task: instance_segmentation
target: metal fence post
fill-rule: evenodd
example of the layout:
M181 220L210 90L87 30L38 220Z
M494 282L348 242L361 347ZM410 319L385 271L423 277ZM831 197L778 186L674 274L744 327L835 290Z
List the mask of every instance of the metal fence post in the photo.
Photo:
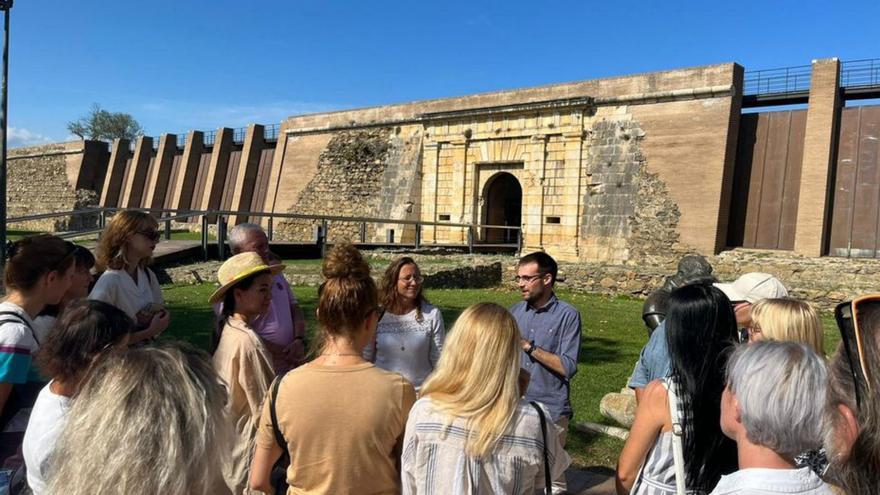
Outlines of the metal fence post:
M269 216L268 221L268 229L267 236L269 241L273 241L274 237L274 218L273 216Z
M366 222L361 222L360 225L360 231L359 233L360 243L363 244L366 242Z
M207 262L209 257L208 256L208 219L207 215L201 215L201 238L203 253L203 259Z
M223 262L225 258L225 223L223 215L217 215L216 225L217 227L217 239L218 259Z
M470 225L467 228L467 238L468 250L469 254L473 254L474 250L474 236L473 227L474 226Z
M326 219L323 219L321 227L321 236L320 241L321 253L322 259L326 254L326 247L328 236L328 223Z
M522 228L521 226L517 231L517 252L518 254L522 252L523 241Z
M415 248L418 249L421 247L421 238L422 228L421 223L416 223L415 226Z
M171 240L171 235L172 231L171 226L171 220L169 219L165 221L164 230L164 236L165 240Z

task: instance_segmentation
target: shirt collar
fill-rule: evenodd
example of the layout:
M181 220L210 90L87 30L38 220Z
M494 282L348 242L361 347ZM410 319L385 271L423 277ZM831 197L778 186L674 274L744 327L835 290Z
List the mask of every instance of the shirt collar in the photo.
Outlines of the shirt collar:
M558 303L558 299L555 293L551 293L551 297L550 297L545 305L539 308L535 308L527 302L526 305L526 311L531 310L537 313L541 313L549 311Z

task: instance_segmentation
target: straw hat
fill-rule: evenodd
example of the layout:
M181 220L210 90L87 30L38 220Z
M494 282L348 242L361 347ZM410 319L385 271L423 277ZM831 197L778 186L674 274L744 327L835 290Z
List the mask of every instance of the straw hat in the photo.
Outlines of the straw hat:
M269 271L273 276L282 272L285 268L284 264L268 265L263 261L260 255L254 252L245 252L233 256L224 262L218 271L218 280L221 285L210 297L209 302L212 304L219 302L228 290L242 280L256 273L264 271Z

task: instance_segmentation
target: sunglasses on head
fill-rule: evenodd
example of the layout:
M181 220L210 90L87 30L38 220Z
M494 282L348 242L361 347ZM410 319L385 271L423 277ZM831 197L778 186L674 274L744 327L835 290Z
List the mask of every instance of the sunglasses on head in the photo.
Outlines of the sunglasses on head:
M835 318L841 334L845 354L849 364L855 386L856 405L860 407L862 397L861 384L863 384L867 392L871 393L871 370L865 354L865 347L867 340L873 337L874 328L867 328L860 320L869 306L880 306L880 294L872 294L861 296L851 301L839 304L835 309Z

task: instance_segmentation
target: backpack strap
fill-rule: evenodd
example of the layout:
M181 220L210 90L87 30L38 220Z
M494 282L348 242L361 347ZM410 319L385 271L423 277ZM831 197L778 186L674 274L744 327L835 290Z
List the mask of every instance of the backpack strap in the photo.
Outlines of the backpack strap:
M672 426L672 432L673 436L672 441L674 466L676 477L676 491L677 495L685 495L686 491L686 486L685 463L683 453L683 427L678 407L677 386L674 380L670 379L668 382L664 380L664 385L667 389L669 408Z
M39 347L40 343L34 330L28 321L21 317L18 313L9 311L0 311L0 316L5 317L13 317L11 318L4 318L0 319L0 326L6 323L18 323L22 324L26 326L30 332L32 337Z
M546 495L552 495L552 483L551 479L549 457L548 453L547 430L546 419L543 410L535 401L531 401L530 403L538 413L540 421L543 443L543 457L544 467L545 489L544 491Z
M283 452L289 454L286 442L281 432L280 432L276 408L277 397L280 384L286 374L286 372L276 379L272 386L269 405L270 409L270 413L274 436L276 441Z

